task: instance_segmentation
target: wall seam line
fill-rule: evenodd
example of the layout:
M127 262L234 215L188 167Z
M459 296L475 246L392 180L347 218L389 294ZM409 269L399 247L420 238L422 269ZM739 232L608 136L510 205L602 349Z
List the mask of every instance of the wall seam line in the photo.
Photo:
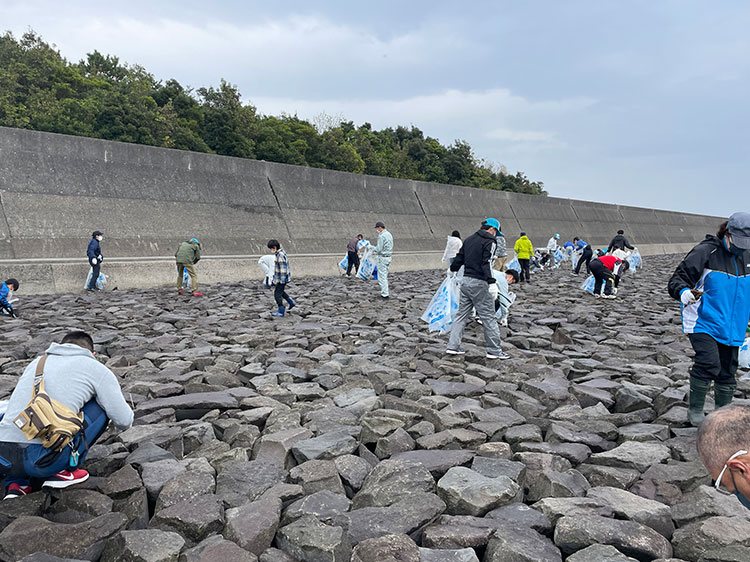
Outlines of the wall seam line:
M277 204L277 207L281 215L282 221L284 225L285 229L287 233L287 239L291 242L292 238L291 233L289 229L288 223L284 217L284 213L281 207L279 198L276 193L270 177L270 176L266 175L267 182Z

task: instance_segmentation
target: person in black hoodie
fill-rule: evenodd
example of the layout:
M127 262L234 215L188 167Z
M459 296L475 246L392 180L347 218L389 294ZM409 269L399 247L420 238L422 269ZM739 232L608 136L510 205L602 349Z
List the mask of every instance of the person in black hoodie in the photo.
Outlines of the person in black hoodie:
M691 250L675 270L667 286L671 297L680 301L683 327L695 352L690 378L688 421L694 426L700 425L704 418L704 402L712 382L714 387L714 401L717 408L730 404L736 388L735 376L738 366L738 350L743 343L750 316L750 213L737 212L720 225L716 236L707 235L703 241Z
M497 321L495 317L494 302L499 293L491 266L496 250L495 238L500 228L499 221L493 218L487 218L483 223L480 230L465 240L461 248L451 264L450 269L454 274L463 266L464 276L461 284L459 308L453 321L449 342L446 352L452 355L464 354L460 347L464 329L471 311L474 307L483 326L487 351L486 357L490 359L507 359L511 357L502 351Z
M635 249L628 241L624 234L624 230L618 230L616 235L611 241L608 247L607 253L611 253L613 250L617 249L624 250L626 248L633 250Z
M103 239L103 234L99 231L94 231L92 234L92 239L89 243L87 249L87 257L92 269L92 273L91 278L86 289L88 291L94 291L99 290L96 284L99 277L101 264L103 257L101 252L100 243Z

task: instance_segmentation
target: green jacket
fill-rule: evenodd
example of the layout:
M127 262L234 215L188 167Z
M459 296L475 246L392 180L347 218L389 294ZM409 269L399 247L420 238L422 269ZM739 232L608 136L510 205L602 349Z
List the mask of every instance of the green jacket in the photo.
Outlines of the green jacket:
M200 260L200 247L199 243L186 241L186 242L181 243L175 255L177 265L178 264L190 265L195 264Z
M527 236L521 236L516 242L514 248L516 255L518 259L529 259L534 252L533 246L530 240Z

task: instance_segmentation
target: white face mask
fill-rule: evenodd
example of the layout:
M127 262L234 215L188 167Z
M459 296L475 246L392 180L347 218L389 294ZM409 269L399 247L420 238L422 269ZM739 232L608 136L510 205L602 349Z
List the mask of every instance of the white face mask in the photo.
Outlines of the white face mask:
M101 242L101 240L102 242L104 238L103 236L99 236L98 235L97 240Z

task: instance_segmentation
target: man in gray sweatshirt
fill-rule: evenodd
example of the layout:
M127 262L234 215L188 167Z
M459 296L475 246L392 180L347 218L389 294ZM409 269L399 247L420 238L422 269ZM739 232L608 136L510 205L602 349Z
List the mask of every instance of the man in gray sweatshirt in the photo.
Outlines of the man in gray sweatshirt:
M20 378L9 400L6 411L0 423L0 463L5 469L6 499L31 493L30 478L44 479L43 487L62 488L88 480L88 472L80 468L90 447L106 428L110 420L121 430L131 427L134 416L123 395L116 375L95 358L92 338L86 332L76 331L67 334L59 344L52 343L45 352L47 358L44 367L43 379L46 393L75 412L82 412L84 416L84 427L60 453L44 448L39 439L29 440L14 423L15 418L25 409L31 399L34 379L40 356L29 364Z

